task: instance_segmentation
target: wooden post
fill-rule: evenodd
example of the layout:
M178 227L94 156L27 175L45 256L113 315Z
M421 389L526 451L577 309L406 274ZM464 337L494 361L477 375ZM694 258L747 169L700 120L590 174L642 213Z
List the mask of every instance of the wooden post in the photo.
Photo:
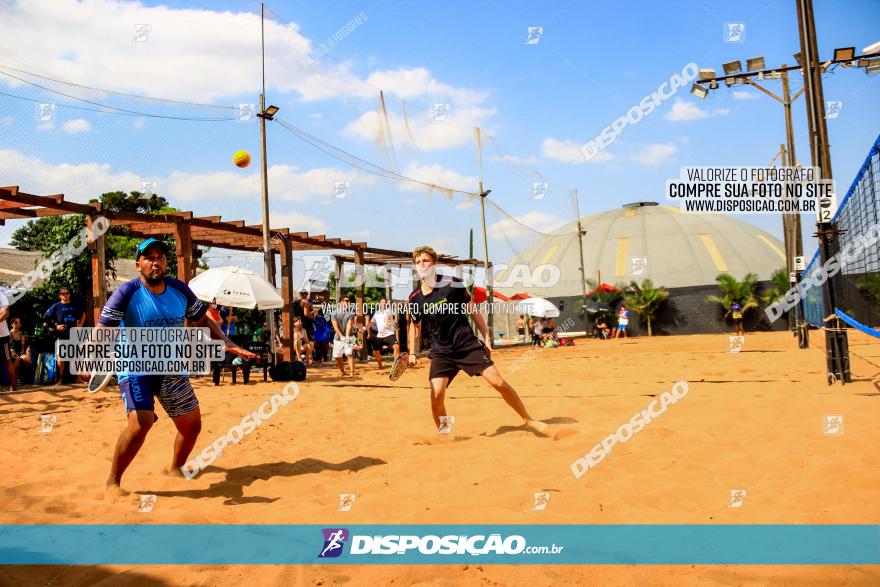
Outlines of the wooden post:
M335 260L336 289L335 291L336 303L339 304L341 300L342 296L343 267L343 261L339 256L334 256Z
M184 220L175 223L173 232L175 238L177 262L177 275L178 279L186 283L190 281L192 277L192 257L193 247L191 235L191 227L189 222Z
M391 283L392 273L390 268L387 264L383 268L383 276L385 283L385 295L389 305L392 301L392 290Z
M356 325L359 327L365 327L364 305L365 285L365 279L364 254L362 250L358 249L354 253L356 269ZM366 339L368 332L364 331L363 334L360 332L356 335L361 339L364 345L360 353L362 359L366 358Z
M293 344L293 323L294 319L293 304L299 303L297 293L294 288L293 273L292 242L286 237L281 239L279 252L281 269L281 293L284 303L282 310L282 326L281 333L282 347L280 351L286 361L300 360L295 355Z
M95 216L91 214L87 218L87 226L89 233L89 240L88 245L91 252L92 290L93 314L93 325L97 325L102 309L107 300L107 294L105 252L106 239L103 233L95 239Z

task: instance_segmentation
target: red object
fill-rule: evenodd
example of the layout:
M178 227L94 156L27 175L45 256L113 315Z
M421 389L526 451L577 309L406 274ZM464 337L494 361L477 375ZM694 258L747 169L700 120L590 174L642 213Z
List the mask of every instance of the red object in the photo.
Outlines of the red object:
M526 299L530 297L528 294L522 293L514 294L513 296L509 297L496 291L493 291L493 297L508 302ZM473 301L478 304L485 302L487 299L487 292L485 288L474 286L473 291Z
M586 295L589 296L593 294L598 290L605 293L618 292L623 291L609 284L603 282L596 288L587 292Z

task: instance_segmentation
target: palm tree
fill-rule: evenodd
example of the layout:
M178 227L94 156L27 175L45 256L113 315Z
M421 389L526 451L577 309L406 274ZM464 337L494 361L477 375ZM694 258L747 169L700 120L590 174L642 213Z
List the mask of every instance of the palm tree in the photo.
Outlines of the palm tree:
M633 309L641 315L647 321L648 336L652 336L652 322L656 317L657 312L662 305L669 297L669 293L665 287L661 286L655 288L653 282L649 279L644 279L640 286L636 281L632 281L624 296L624 302L626 306Z
M785 268L780 268L773 272L771 276L772 287L763 291L760 295L761 300L766 307L776 302L781 300L790 287L788 277L788 273Z
M734 301L738 301L742 307L744 315L749 309L757 308L759 304L755 291L757 287L758 277L755 273L747 273L741 282L728 273L721 273L716 277L716 281L720 290L723 295L719 296L711 295L706 298L707 301L720 304L726 312L730 307Z

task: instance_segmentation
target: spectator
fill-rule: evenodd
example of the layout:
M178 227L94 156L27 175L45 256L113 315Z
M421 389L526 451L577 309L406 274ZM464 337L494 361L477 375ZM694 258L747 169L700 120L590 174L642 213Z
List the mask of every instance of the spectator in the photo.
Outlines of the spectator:
M732 300L732 303L729 309L724 316L725 320L730 315L732 315L735 331L735 336L742 336L743 334L742 322L743 314L743 308L741 304L739 304L738 300Z
M353 342L352 331L355 324L355 309L351 306L349 297L345 296L340 304L336 313L332 317L332 324L335 334L333 345L332 356L335 360L340 371L342 377L350 376L354 376ZM344 368L344 357L348 357L349 373L347 374Z
M23 373L29 372L33 361L30 344L27 335L23 333L21 319L17 317L11 321L10 341L15 369L16 378L20 378Z
M549 338L558 341L558 334L556 331L556 326L552 317L548 317L547 321L544 328L545 334L546 334L545 339Z
M293 328L293 339L295 355L297 360L302 360L305 354L305 365L310 366L312 362L312 346L306 331L305 331L301 318L295 318Z
M623 338L627 338L628 334L629 312L626 307L622 305L619 310L618 315L618 328L614 335L615 340L622 332Z
M397 335L397 318L388 304L387 300L384 296L380 299L378 309L369 321L371 326L375 325L375 335L370 337L369 346L371 347L379 369L384 369L383 365L381 351L386 347L391 348L395 359L400 355L400 347ZM371 334L373 331L371 327Z
M17 379L13 352L10 343L10 332L7 325L10 307L8 299L5 295L4 290L0 292L0 358L5 364L10 381L10 393L17 391Z
M44 317L54 325L54 333L57 338L61 340L69 340L71 329L75 327L82 327L85 320L85 316L84 312L80 306L71 300L71 293L68 287L62 287L59 292L59 301L52 305L46 312ZM63 381L65 369L65 363L56 359L58 369L59 377L55 385L60 385Z
M607 323L604 315L600 314L596 319L594 323L594 328L593 337L600 337L604 339L608 339L610 335L610 329Z
M316 312L316 316L314 320L315 346L315 358L320 366L328 358L329 344L332 340L333 330L324 315L323 309L318 308Z
M221 319L221 331L228 337L232 336L236 334L236 328L235 324L238 319L234 314L231 307L221 306L219 312Z
M301 319L303 328L307 334L310 342L314 340L314 314L312 302L308 298L308 292L304 290L300 292L300 299L297 303L300 307L300 311L299 315Z
M221 319L219 311L218 306L215 299L210 305L209 309L207 310L207 314L217 325L221 324Z
M520 315L517 321L516 326L518 339L520 338L525 342L525 333L526 323L523 315Z
M544 323L542 318L538 317L538 318L533 324L533 342L536 346L540 346L543 338L544 327Z

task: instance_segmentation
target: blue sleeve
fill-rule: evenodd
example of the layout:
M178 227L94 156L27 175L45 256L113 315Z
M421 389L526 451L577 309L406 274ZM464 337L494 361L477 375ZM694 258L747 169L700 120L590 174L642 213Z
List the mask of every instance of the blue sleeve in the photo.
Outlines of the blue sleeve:
M207 305L197 298L188 285L181 281L173 278L166 279L166 285L174 288L185 296L187 308L186 306L185 318L192 320L197 320L203 317L207 311Z
M123 319L131 299L140 284L139 279L135 279L125 283L116 290L110 297L102 309L98 324L104 326L118 326Z
M57 302L53 304L45 311L44 318L48 319L50 318L54 318L54 313L55 309L58 304L58 302Z

